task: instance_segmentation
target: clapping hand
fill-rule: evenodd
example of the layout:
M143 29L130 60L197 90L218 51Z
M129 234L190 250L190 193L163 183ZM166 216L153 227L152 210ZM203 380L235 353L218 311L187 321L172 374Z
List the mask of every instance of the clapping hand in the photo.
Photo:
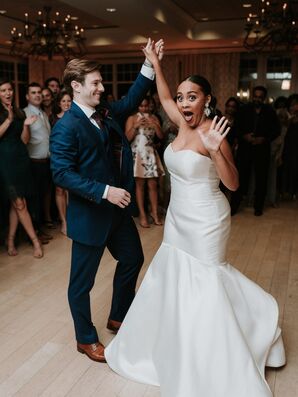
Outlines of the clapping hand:
M7 104L8 118L10 122L12 122L14 117L13 110L13 108L11 104L9 104L8 106Z
M208 131L204 131L201 129L197 130L202 142L206 149L209 153L213 153L218 152L222 143L224 139L227 135L231 127L227 127L228 121L224 116L217 122L218 118L219 117L215 116Z
M32 115L28 117L27 117L24 122L25 127L26 126L30 126L31 125L37 120L38 116L36 115Z

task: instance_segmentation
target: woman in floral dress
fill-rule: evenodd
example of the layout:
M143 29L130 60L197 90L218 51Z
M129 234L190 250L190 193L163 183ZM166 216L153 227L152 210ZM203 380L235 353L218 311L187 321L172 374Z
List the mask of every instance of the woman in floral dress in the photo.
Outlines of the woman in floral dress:
M136 114L129 117L127 121L125 130L128 140L131 141L131 145L134 161L134 175L136 179L136 199L139 211L139 222L142 227L149 227L148 221L144 206L144 190L145 180L148 184L148 191L151 208L151 216L155 225L163 225L158 215L158 177L164 174L164 170L160 159L154 145L154 139L155 135L161 140L163 137L159 120L155 115L149 113L149 99L145 98L141 103Z

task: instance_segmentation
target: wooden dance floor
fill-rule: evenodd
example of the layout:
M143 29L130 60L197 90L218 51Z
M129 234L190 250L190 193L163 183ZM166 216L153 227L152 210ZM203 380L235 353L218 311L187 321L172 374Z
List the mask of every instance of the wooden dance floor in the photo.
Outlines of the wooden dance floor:
M25 243L19 247L19 255L15 257L7 257L4 247L0 247L0 396L37 397L86 397L90 396L111 397L160 397L158 388L135 383L122 378L111 371L106 364L95 363L77 352L74 337L73 325L68 306L66 293L68 280L71 241L57 231L53 232L54 238L51 243L45 246L45 256L42 260L32 258L32 247ZM228 252L228 261L275 296L279 304L280 312L280 324L283 330L288 363L285 368L277 370L267 370L267 378L275 397L297 397L298 391L298 202L281 202L280 208L268 208L262 217L255 217L251 208L247 208L232 218L232 230ZM105 327L110 306L112 277L115 269L115 262L107 251L103 258L92 295L92 305L93 319L103 343L107 344L113 336ZM140 229L146 261L141 274L140 281L162 238L163 227L151 225L151 229Z

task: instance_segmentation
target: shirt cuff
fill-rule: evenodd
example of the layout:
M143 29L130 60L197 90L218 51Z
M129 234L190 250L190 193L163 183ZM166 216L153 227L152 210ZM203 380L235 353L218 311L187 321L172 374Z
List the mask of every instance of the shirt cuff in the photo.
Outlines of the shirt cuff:
M142 75L151 80L154 80L155 76L155 73L153 67L149 67L143 64L140 72Z
M104 199L108 199L107 198L108 191L110 186L108 185L106 185L102 198Z

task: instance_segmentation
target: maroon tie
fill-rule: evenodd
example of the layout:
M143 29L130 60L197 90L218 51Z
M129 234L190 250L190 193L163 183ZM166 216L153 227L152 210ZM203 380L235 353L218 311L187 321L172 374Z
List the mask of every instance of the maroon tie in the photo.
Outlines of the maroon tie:
M108 143L108 134L106 130L103 125L102 118L99 112L95 111L91 116L96 122L100 129L101 136L105 145Z

